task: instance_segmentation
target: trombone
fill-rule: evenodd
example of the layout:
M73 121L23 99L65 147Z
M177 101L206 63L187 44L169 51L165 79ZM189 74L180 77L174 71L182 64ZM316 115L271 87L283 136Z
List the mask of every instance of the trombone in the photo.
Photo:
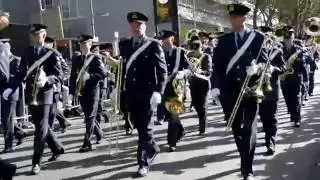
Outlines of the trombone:
M111 94L111 109L109 110L110 120L110 128L109 132L112 132L113 128L113 121L116 121L116 141L114 147L115 151L114 155L118 155L119 129L119 122L121 118L120 98L122 83L123 63L123 61L120 55L119 48L119 35L116 31L114 35L115 39L113 43L113 55L119 57L119 59L117 63L117 67L115 79L116 83L115 87ZM109 144L109 154L112 155L112 138L110 133L108 138Z
M245 94L246 94L250 80L251 80L251 76L247 75L244 81L239 94L232 111L227 123L226 132L227 133L229 132L232 127L233 124L236 116L240 107L240 106ZM265 38L263 43L258 54L257 58L259 58L262 50L269 40L269 38ZM258 88L259 84L256 89L255 93L258 97L258 99L260 95L261 96L260 92L257 92L260 90ZM252 62L252 63L256 63L256 59L255 58ZM270 61L270 58L267 60ZM263 97L263 93L262 91L262 95ZM260 87L262 84L261 82L261 84ZM262 76L261 78L263 78Z

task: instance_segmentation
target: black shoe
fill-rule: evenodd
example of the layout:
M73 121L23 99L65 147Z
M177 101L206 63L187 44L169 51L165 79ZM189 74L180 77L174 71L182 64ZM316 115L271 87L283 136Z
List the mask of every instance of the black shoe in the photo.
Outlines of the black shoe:
M126 135L129 135L127 136L132 135L133 131L132 129L127 129L126 131Z
M36 165L33 165L30 173L31 175L35 175L39 174L41 169L40 170L40 165L38 164L34 164Z
M205 136L205 132L201 132L200 131L199 136L204 137Z
M5 154L8 153L13 152L13 148L5 148L1 153L1 154Z
M299 122L295 122L294 125L294 127L299 128L301 125L301 123Z
M58 152L53 154L51 158L48 159L49 162L54 161L56 161L63 153L64 155L64 148L61 148Z
M243 179L244 180L254 180L253 174L248 174L250 175L245 175Z
M163 125L164 121L163 119L161 120L159 120L155 121L155 125Z
M174 146L169 146L169 147L168 151L171 152L175 152L176 151L176 147Z
M103 137L99 137L99 139L97 136L96 144L101 144L102 138Z
M267 148L266 156L267 154L267 156L271 156L274 155L275 151L274 149L269 147L270 148Z
M62 134L66 132L67 130L66 126L65 128L64 126L62 129L61 127L61 132Z
M89 146L82 146L79 150L80 154L81 153L92 151L92 146L91 145Z
M148 174L149 170L149 168L145 167L141 167L138 169L137 176L140 177L144 177Z
M313 93L310 93L309 96L312 97L313 95Z
M24 139L25 138L19 138L16 144L16 146L18 146L22 144Z

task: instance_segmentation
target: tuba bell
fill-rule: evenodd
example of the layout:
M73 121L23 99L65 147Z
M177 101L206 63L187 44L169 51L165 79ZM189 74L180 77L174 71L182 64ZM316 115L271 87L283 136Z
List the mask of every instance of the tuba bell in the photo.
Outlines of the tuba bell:
M306 34L310 36L320 36L320 18L318 17L312 17L305 20L305 22L303 24L303 28Z
M8 12L4 12L1 16L0 14L0 30L4 29L5 28L8 26L9 26L9 18L10 16Z

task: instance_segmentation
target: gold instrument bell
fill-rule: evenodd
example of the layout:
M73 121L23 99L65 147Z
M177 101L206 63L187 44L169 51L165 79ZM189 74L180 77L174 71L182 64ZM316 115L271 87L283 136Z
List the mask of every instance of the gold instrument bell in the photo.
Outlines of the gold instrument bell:
M318 17L312 17L305 20L305 22L303 24L303 28L307 35L312 36L320 36L320 18Z
M8 12L4 12L0 17L0 30L1 30L7 27L8 25L9 27L9 18L10 16Z
M174 77L171 84L174 92L175 96L171 97L165 102L165 106L168 111L172 113L177 115L185 112L185 108L186 110L184 103L184 95L186 83L186 80L184 79L178 79Z

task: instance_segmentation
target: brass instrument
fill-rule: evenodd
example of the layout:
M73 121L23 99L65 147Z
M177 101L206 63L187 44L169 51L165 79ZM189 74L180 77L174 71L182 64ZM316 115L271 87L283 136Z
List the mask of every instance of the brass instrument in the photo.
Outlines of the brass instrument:
M7 27L8 25L9 27L9 20L10 14L8 12L4 12L0 17L0 30L1 30Z
M202 57L202 53L196 52L191 51L191 53L190 51L187 55L189 62L191 65L194 72L199 72L201 69L202 58L200 57Z
M111 108L108 112L110 120L110 131L114 130L113 129L113 122L116 121L116 136L115 151L115 155L117 155L118 151L119 131L120 129L119 122L121 118L121 103L120 99L121 95L122 80L123 68L123 61L120 55L119 48L119 37L118 32L115 32L114 37L115 35L115 39L113 43L113 55L119 57L119 60L116 60L115 66L116 64L115 83L115 87L111 94ZM111 136L107 139L109 139L109 154L112 154L111 150L112 148L112 138ZM130 126L132 126L131 123Z
M84 75L86 72L89 66L88 64L85 68L81 68L80 72L78 73L78 77L76 81L76 91L75 95L80 96L82 96L81 91L83 88L85 84L84 79L83 80ZM86 63L82 64L85 65L85 64Z
M271 76L271 72L268 72L269 68L270 68L271 62L272 60L270 56L273 51L275 45L275 41L272 34L270 34L266 33L265 36L264 47L267 51L267 55L268 59L266 64L258 80L258 82L257 86L253 87L255 88L253 95L259 99L265 98L264 97L264 92L271 92L272 90L271 84L270 82Z
M240 92L234 105L233 109L227 122L226 133L228 133L230 129L231 129L235 118L242 101L244 97L248 90L248 86L251 79L251 76L247 75L244 81L240 90ZM261 46L259 54L257 55L256 59L260 57L261 51L263 47L267 41L266 37L264 41ZM252 63L256 63L256 62L255 58ZM260 92L255 92L256 94ZM259 89L259 86L258 88L255 89Z
M198 29L190 29L187 33L187 39L190 40L192 36L199 36L199 34L200 30Z
M37 84L37 82L39 79L41 73L46 73L43 70L43 66L39 67L38 66L36 73L35 78L34 76L34 80L32 92L32 98L33 98L31 102L30 101L30 105L36 106L39 105L37 98L37 97L39 93L40 88Z
M185 78L181 79L177 79L176 77L173 77L173 79L171 83L175 96L171 97L165 102L165 106L168 111L174 114L179 114L184 113L186 108L184 104L184 98L186 87L186 80ZM176 76L179 72L178 72L174 75Z
M320 17L312 17L305 20L305 22L303 24L303 28L306 34L310 36L320 36Z

